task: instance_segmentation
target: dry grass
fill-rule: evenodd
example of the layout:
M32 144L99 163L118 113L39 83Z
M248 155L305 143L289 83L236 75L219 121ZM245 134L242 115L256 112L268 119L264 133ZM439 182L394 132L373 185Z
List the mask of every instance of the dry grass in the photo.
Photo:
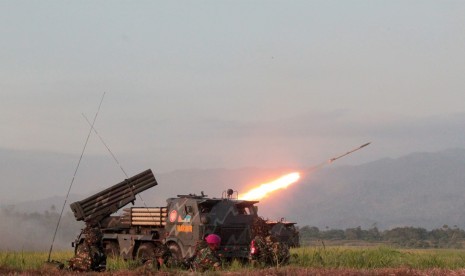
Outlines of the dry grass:
M381 246L382 247L307 247L292 250L291 264L286 266L263 269L259 269L237 262L225 267L222 272L210 272L206 275L226 274L231 275L465 275L465 250L403 250ZM48 254L44 252L0 252L0 275L79 275L71 271L59 270L52 266L45 264ZM157 271L146 268L135 261L127 262L117 258L110 258L107 264L107 272L101 273L87 273L87 275L192 275L192 272L176 269ZM65 263L73 255L72 251L52 253L52 259Z

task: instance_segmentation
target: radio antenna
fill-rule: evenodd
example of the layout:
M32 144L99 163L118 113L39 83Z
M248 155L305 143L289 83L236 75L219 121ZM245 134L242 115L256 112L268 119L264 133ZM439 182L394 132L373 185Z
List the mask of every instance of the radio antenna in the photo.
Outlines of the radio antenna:
M118 160L109 147L105 142L101 136L97 131L93 125L88 119L83 112L82 115L89 125L94 133L96 134L102 143L106 148L108 152L109 152L113 159L120 168L123 173L126 177L127 178L129 178L128 174L127 174Z
M102 143L106 148L116 163L120 168L123 173L126 177L126 178L130 178L129 177L116 157L111 150L107 144L103 139L99 133L98 133L93 124L91 124L91 123L85 115L86 114L82 114L82 115L89 125L94 132L98 137ZM146 203L140 194L138 194L138 195L142 202L144 206L147 210L149 213L149 209ZM155 219L154 216L150 216L154 219Z
M51 254L55 240L56 236L66 204L73 184L78 170L82 159L89 140L92 130L97 118L105 95L105 92L104 92L100 101L97 111L95 115L90 129L89 130L88 134L86 139L78 162L76 167L70 184L67 192L65 200L63 204L59 218L56 227L53 237L48 256L48 262L50 262Z

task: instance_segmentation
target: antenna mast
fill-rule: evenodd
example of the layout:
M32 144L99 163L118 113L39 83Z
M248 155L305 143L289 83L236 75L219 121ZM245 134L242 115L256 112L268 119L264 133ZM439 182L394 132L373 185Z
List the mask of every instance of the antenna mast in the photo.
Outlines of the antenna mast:
M97 118L105 95L105 92L104 92L101 99L99 104L98 109L94 117L91 127L89 131L86 139L77 165L66 195L65 201L64 201L58 221L56 227L53 237L48 256L48 262L50 262L51 254L56 236L66 204L73 184L78 170L83 156L89 140L92 130Z

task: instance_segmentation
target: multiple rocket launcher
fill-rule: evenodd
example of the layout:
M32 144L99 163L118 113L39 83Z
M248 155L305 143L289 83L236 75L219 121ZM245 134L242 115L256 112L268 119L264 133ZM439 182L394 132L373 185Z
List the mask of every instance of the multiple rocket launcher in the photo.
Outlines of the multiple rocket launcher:
M151 170L149 169L119 183L81 201L75 202L70 205L75 217L78 221L82 220L90 225L97 224L101 221L129 203L135 201L135 196L139 193L157 185L156 180ZM120 224L128 227L133 226L158 226L162 227L166 225L167 211L167 207L134 207L123 209L123 213L120 219Z
M116 212L127 204L135 201L136 195L158 184L151 170L149 169L140 173L117 184L102 191L83 200L69 204L77 221L83 221L91 225L97 224L105 218Z

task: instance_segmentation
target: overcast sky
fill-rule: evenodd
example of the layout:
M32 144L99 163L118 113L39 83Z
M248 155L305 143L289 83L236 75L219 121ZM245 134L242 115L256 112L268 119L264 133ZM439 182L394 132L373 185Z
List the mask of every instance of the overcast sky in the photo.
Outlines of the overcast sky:
M465 147L465 1L457 1L150 1L0 1L0 149L65 153L79 156L89 129L82 112L92 120L104 91L106 93L95 127L123 164L137 159L161 172L190 168L310 166L369 141L372 145L340 163L355 164L387 157L395 157L417 151L434 151L454 147ZM85 154L109 155L104 146L93 135Z

